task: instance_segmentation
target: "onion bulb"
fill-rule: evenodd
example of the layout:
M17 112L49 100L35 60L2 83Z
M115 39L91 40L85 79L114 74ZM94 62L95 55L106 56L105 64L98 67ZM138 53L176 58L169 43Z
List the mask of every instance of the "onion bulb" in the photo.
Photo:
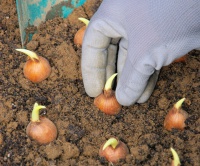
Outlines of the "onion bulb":
M27 54L29 58L25 64L23 70L24 76L31 81L35 83L38 83L44 80L49 76L51 72L51 68L49 63L47 59L41 56L39 56L35 53L31 51L24 49L15 49L18 51Z
M74 37L74 44L78 45L82 45L83 40L85 32L86 29L89 23L89 20L88 20L84 18L77 18L85 24L85 26L81 27L76 33Z
M121 141L119 141L115 138L111 138L105 142L100 148L99 153L100 156L105 158L110 162L115 163L119 161L121 159L125 159L127 155L128 153L129 155L129 151L127 146Z
M187 54L183 56L174 60L173 62L178 62L176 63L180 62L183 62L184 64L187 60L187 56L189 56Z
M94 99L94 105L98 108L103 112L109 115L115 115L119 113L122 107L118 102L116 98L115 93L112 89L113 80L117 74L118 73L116 73L112 75L107 81L104 88L103 92L98 96Z
M31 140L33 140L42 145L48 144L56 139L57 135L57 129L55 125L52 121L45 117L40 117L39 114L39 110L42 109L46 108L45 106L39 105L36 103L35 102L34 107L32 112L31 121L28 125L26 129L26 133Z
M178 101L168 113L165 118L164 122L164 126L166 129L171 131L174 127L174 129L178 129L183 130L185 126L185 120L187 119L188 115L185 111L181 109L181 106L185 99L186 98L182 98L182 99Z

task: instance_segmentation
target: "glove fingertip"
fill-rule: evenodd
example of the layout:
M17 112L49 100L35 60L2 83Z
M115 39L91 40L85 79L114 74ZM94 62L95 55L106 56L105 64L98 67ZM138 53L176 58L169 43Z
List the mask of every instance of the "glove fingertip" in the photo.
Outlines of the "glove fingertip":
M151 94L152 94L157 82L160 71L161 70L156 70L153 75L149 78L147 85L144 91L138 100L137 103L144 103L150 98Z
M85 90L88 96L92 97L96 97L102 93L102 89L97 88L93 89L89 88L87 89L86 87Z
M141 104L146 102L150 97L151 93L150 95L142 95L137 102L137 103Z
M137 101L134 100L126 94L124 90L121 88L122 89L117 89L116 92L116 98L119 103L124 106L129 106L135 103Z

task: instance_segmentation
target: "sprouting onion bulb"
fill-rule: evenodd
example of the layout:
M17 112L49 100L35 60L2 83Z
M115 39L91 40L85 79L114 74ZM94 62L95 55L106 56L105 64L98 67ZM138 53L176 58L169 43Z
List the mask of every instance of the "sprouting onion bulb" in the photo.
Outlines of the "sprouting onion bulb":
M121 159L125 159L127 155L128 153L129 155L129 151L128 148L123 142L118 140L115 138L111 138L105 142L101 147L99 151L99 155L102 157L106 158L109 162L114 163L118 162Z
M112 90L112 86L114 78L116 77L117 73L116 73L112 75L106 82L103 92L98 96L94 99L94 105L98 108L103 112L109 115L115 115L119 113L122 107L118 102L115 95L115 91Z
M53 141L57 138L57 129L55 125L52 121L45 117L40 117L39 115L39 111L42 109L46 108L45 106L39 105L36 103L35 102L31 117L31 121L28 125L26 129L26 133L31 140L33 140L42 145L48 144Z
M173 156L173 159L171 163L171 166L180 166L181 165L179 157L176 151L172 148L170 148L171 152Z
M74 44L78 45L82 45L83 40L85 32L86 29L89 23L89 20L88 20L84 18L77 18L85 24L85 26L84 26L77 31L74 37Z
M44 80L49 76L51 72L51 68L49 63L47 59L41 56L38 56L36 53L29 50L23 49L16 49L16 50L25 54L28 55L29 58L25 64L23 70L24 76L31 81L35 83L38 83Z
M185 126L185 120L187 119L188 115L185 111L181 109L182 104L185 100L185 98L182 98L182 99L178 101L168 113L165 118L164 122L164 126L167 130L171 131L174 127L174 129L178 129L183 130Z

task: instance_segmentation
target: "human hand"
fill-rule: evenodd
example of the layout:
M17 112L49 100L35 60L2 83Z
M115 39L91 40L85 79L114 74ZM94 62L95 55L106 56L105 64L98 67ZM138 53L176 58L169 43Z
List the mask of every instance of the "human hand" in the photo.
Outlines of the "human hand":
M161 67L169 64L175 59L180 57L193 49L200 47L200 13L198 0L194 1L149 1L141 0L143 1L104 0L98 10L92 18L86 30L82 48L82 65L81 63L84 86L87 94L92 97L95 97L101 93L104 87L106 81L117 69L118 79L116 90L116 97L119 103L126 106L132 105L136 102L141 103L145 102L150 96L155 86Z

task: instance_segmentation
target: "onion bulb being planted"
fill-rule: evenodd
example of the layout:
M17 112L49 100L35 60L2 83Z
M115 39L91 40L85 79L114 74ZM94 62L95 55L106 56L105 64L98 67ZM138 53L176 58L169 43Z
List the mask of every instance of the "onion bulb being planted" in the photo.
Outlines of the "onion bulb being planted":
M51 68L49 63L47 59L41 56L39 56L34 52L24 49L15 49L18 51L27 54L29 58L25 64L23 70L24 76L31 81L35 83L38 83L44 80L49 76L51 72Z
M43 109L47 107L40 105L39 106L36 102L34 105L34 107L32 112L31 121L28 125L26 131L27 134L30 139L33 140L42 145L48 144L56 139L57 135L57 129L55 125L52 121L45 117L40 117L39 114L40 109Z
M105 142L101 147L99 151L99 155L102 157L106 158L109 162L114 163L118 162L121 159L125 159L127 155L128 153L129 155L129 151L127 146L121 141L119 141L115 138L111 138Z
M118 73L116 73L112 75L107 81L104 88L103 92L98 96L94 99L94 105L98 108L103 112L109 115L115 115L119 113L122 107L118 102L115 95L115 91L112 90L113 79L114 79L117 74Z
M187 54L183 56L174 60L173 62L184 62L184 64L187 60L187 56L189 56Z
M176 151L172 148L169 149L171 150L173 157L173 159L171 163L171 166L180 166L181 165L179 157Z
M178 101L168 113L165 118L164 122L164 126L167 130L171 131L174 127L174 129L178 129L183 130L185 126L185 120L187 119L188 115L185 111L181 109L181 106L185 99L186 98L182 98L182 99Z
M77 31L74 37L74 44L78 45L82 45L83 40L85 32L86 29L89 23L89 20L88 20L84 18L77 18L85 24L85 26L84 26Z

